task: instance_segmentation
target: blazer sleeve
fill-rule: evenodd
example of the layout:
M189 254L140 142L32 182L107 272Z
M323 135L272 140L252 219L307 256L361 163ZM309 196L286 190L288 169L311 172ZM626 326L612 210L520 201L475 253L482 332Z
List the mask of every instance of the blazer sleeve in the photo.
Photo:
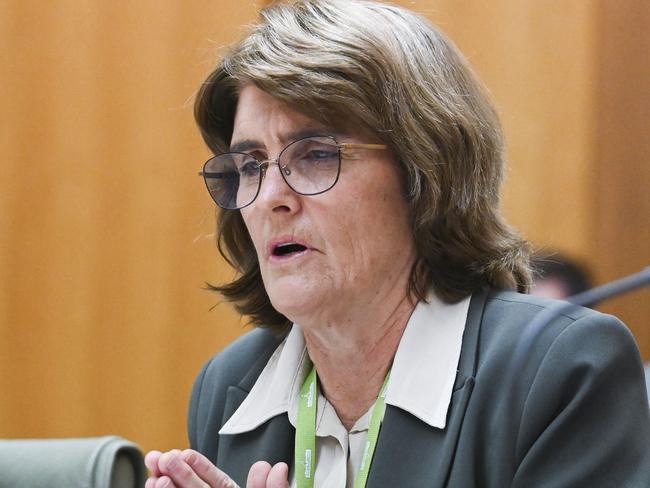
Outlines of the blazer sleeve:
M650 487L650 416L641 360L634 338L626 327L614 317L600 314L589 314L572 323L557 336L547 351L531 385L524 405L516 443L516 469L512 486L518 488L537 486L582 488L615 487Z

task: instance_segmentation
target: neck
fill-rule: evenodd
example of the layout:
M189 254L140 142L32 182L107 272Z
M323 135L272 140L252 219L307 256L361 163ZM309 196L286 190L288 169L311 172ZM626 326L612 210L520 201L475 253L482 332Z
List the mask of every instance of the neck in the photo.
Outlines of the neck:
M350 430L354 424L370 407L375 401L391 366L396 351L411 314L415 306L415 302L410 296L404 296L394 303L386 302L382 305L384 320L378 319L377 314L362 323L329 324L323 328L303 330L308 351L317 371L321 387L325 396L335 409L344 426Z

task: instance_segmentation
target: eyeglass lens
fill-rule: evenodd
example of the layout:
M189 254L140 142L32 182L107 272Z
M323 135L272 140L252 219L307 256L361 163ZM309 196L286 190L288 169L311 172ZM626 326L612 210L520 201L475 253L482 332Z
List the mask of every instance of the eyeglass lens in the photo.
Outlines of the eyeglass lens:
M332 188L338 179L340 168L340 153L336 141L330 137L311 137L292 142L278 155L278 163L282 177L292 190L302 195L313 195L324 192ZM251 155L243 153L226 153L214 157L206 162L203 173L209 193L219 206L226 209L237 209L245 207L254 201L259 192L264 174L268 169L269 163L259 161Z

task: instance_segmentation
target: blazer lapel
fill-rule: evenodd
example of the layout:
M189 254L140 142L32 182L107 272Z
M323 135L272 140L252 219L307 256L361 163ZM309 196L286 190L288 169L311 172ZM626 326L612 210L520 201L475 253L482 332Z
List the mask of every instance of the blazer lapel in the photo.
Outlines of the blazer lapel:
M373 458L367 486L371 488L413 487L430 488L440 488L446 485L455 454L459 436L467 406L473 390L476 371L479 332L485 303L487 296L487 289L474 294L471 301L464 333L459 368L447 416L447 423L445 429L431 427L409 413L397 407L387 405L386 411L375 453Z
M282 414L271 419L250 432L234 435L219 435L219 453L217 459L217 465L241 486L245 486L250 467L257 461L264 460L272 464L279 462L284 462L291 466L293 460L295 431L286 414ZM224 419L230 418L248 394L248 392L236 386L230 386L227 391L227 396L224 409Z
M444 430L431 427L410 414L396 407L388 406L371 468L368 483L369 488L411 487L434 488L444 487L454 456L458 437L464 414L473 386L473 378L468 378L464 386L453 394L449 422Z

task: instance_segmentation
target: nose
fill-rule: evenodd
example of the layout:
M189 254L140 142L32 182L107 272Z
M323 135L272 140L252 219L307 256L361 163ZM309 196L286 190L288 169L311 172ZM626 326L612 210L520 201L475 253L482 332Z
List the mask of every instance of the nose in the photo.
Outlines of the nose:
M284 170L286 175L289 168L285 168L276 160L266 160L263 172L261 186L257 200L252 204L275 212L284 212L293 213L299 206L299 195L292 190L287 183L281 173Z

